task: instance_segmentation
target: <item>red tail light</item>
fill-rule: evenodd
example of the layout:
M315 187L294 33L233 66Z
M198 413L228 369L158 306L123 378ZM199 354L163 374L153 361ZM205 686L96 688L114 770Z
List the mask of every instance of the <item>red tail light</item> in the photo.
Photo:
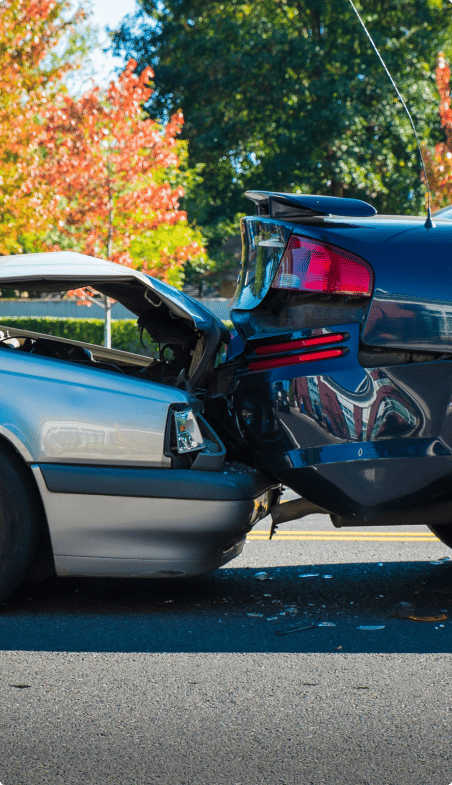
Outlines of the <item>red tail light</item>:
M333 348L331 349L326 349L283 357L275 358L269 358L250 362L248 366L248 370L264 370L292 365L295 364L337 357L341 356L345 353L343 348Z
M362 296L370 296L373 288L373 271L369 264L358 256L333 245L308 238L292 235L282 258L278 271L272 284L273 288L297 291L313 291L336 294Z
M291 341L277 344L270 344L257 346L255 349L255 354L262 355L274 354L288 351L292 351L321 344L322 345L345 341L349 336L343 333L331 333L319 336Z

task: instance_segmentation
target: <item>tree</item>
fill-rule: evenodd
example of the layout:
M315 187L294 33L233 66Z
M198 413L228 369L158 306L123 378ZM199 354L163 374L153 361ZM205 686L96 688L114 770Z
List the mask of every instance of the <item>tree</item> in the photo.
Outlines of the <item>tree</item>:
M179 209L179 200L183 196L182 177L179 168L185 145L176 139L184 122L181 113L174 114L164 126L144 116L142 107L152 93L148 83L153 74L150 68L145 68L139 76L134 73L136 62L131 59L115 84L113 80L104 94L96 86L77 99L62 93L46 111L46 158L40 175L58 196L56 212L59 217L59 227L54 236L53 248L72 248L138 269L179 286L183 279L183 266L186 261L205 255L198 236L188 225L185 212Z
M452 204L452 112L451 107L450 84L451 71L442 51L438 58L435 74L440 99L439 104L439 115L442 127L444 131L445 140L436 144L433 150L424 145L423 152L426 162L426 167L431 190L432 204L432 209L438 209Z
M115 38L116 51L135 56L140 68L149 63L156 68L155 89L146 107L154 119L182 109L185 119L182 136L189 141L189 166L202 168L203 183L185 201L189 216L207 226L251 208L242 195L245 188L326 193L369 199L382 211L418 211L424 197L415 142L409 123L348 1L316 0L233 0L227 3L204 0L143 0L144 13L126 21ZM450 7L439 0L376 0L358 6L409 107L420 135L438 134L439 129L433 108L434 84L429 65L450 32Z
M80 10L74 14L70 14L70 4L62 0L2 0L0 7L0 255L35 250L36 239L47 231L53 214L54 204L53 194L39 176L42 160L43 113L48 102L52 100L56 92L64 88L62 80L69 71L77 67L80 55L85 53L90 33L83 24L85 14Z
M182 115L177 113L163 126L143 115L142 107L152 92L147 84L153 73L148 67L138 76L134 74L136 62L131 59L116 83L112 81L104 95L96 86L77 99L63 93L46 112L46 140L47 157L42 170L44 179L58 194L59 233L66 239L66 247L82 248L84 252L130 266L173 283L180 282L181 269L185 260L203 252L194 233L187 225L185 212L179 209L179 200L183 195L182 176L178 169L184 145L176 140L183 123ZM139 247L141 252L152 241L154 245L152 256L147 259L135 251Z

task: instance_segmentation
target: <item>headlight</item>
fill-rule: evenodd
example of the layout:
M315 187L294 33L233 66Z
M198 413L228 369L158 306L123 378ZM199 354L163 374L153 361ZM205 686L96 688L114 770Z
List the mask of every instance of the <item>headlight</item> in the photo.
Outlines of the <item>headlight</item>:
M197 450L201 450L205 446L201 432L192 410L188 408L180 411L173 411L176 437L176 444L178 453L185 453Z

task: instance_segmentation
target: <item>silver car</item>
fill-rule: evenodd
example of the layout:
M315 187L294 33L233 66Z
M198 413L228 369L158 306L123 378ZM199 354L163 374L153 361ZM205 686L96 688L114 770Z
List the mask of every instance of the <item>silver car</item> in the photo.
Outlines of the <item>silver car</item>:
M215 363L230 338L228 330L200 304L171 287L129 268L70 252L2 257L0 268L0 287L36 292L61 292L87 285L120 302L137 316L137 326L161 346L160 357L154 358L0 325L0 370L2 386L0 417L0 598L6 597L27 575L92 576L132 576L169 577L198 575L213 570L241 553L248 530L267 513L270 504L279 494L278 482L241 462L225 462L225 447L203 415L202 392L210 382Z

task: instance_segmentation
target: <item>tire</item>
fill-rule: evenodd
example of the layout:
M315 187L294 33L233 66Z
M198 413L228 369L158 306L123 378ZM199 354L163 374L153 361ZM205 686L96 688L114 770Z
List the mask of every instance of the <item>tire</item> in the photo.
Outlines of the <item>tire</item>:
M442 543L451 548L452 548L452 524L446 524L442 525L427 526L431 531Z
M20 583L27 573L37 550L41 534L41 501L25 466L15 452L4 444L0 444L0 601L4 600Z

